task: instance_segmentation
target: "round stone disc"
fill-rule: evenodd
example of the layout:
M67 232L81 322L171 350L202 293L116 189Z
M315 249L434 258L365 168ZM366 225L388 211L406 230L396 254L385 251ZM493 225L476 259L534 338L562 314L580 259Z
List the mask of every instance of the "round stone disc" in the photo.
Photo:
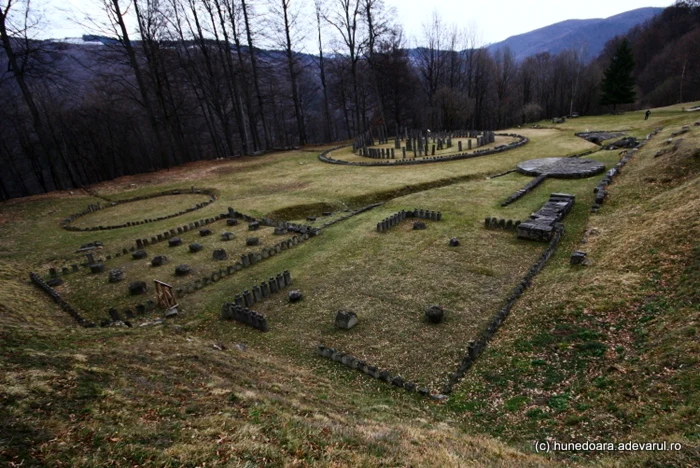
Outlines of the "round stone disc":
M598 174L605 170L605 165L597 161L591 159L569 158L540 158L521 162L517 166L517 171L523 174L534 176L545 175L555 178L583 178Z

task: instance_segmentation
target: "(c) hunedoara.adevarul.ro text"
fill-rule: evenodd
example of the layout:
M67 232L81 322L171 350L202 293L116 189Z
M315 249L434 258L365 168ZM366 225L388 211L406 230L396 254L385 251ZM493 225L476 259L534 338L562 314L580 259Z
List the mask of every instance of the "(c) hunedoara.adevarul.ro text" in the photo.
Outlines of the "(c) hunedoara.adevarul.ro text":
M534 448L537 453L564 452L590 452L597 451L604 452L627 451L680 451L682 447L681 443L664 441L662 442L567 442L562 442L546 440L544 441L534 441Z

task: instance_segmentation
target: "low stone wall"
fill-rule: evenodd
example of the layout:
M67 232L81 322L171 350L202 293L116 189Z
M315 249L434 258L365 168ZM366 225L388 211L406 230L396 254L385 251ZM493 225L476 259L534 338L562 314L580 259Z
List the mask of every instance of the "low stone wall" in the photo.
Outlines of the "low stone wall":
M419 387L414 383L404 379L399 375L394 375L389 371L368 364L364 361L358 359L351 355L319 344L316 349L316 353L321 356L342 364L348 367L364 373L374 378L410 392L416 391L422 395L429 395L430 391L425 387Z
M286 270L282 273L278 274L274 277L270 277L267 282L263 281L260 285L255 285L249 290L245 290L239 294L235 295L234 302L237 305L248 308L252 307L255 303L260 302L271 295L281 291L285 288L291 285L292 281L290 271Z
M336 164L362 166L379 166L402 165L410 165L449 161L478 157L502 152L522 146L529 141L526 137L515 134L495 134L499 136L508 136L519 140L506 145L501 145L494 148L479 150L469 153L462 153L446 156L431 156L420 159L404 159L388 160L384 162L377 161L365 162L357 162L333 159L329 156L331 152L346 147L341 146L330 149L323 152L319 155L319 160L332 164Z
M523 187L511 195L500 205L504 207L516 201L524 196L530 192L544 181L548 177L545 173L536 177L531 181Z
M515 220L509 219L507 220L494 217L487 217L484 224L486 229L502 229L508 231L517 231L518 226L521 224L521 220Z
M442 214L439 212L421 209L416 209L412 210L403 210L394 214L378 223L376 227L377 232L385 232L398 225L402 221L408 218L417 218L438 221L442 220Z
M383 205L383 203L375 203L361 208L341 217L325 223L318 228L322 229L326 228L337 223L345 220L350 218L354 216L370 210L379 206Z
M575 196L569 194L553 193L540 210L533 214L525 221L519 224L517 228L517 234L518 238L538 241L549 242L555 233L558 223L569 213L573 206L575 201Z
M499 173L493 175L488 177L488 179L491 179L501 177L511 173L516 172L516 169L512 169Z
M594 189L595 197L594 203L591 207L591 212L597 212L602 204L603 204L608 194L606 187L612 183L614 177L615 177L620 173L622 169L632 158L638 150L644 146L657 134L664 129L661 127L656 129L650 134L634 148L622 152L623 156L617 164L611 169L606 172L605 175Z
M74 308L62 298L60 294L46 283L38 274L31 272L29 276L31 281L51 297L53 301L57 303L63 310L73 317L76 322L80 325L87 328L95 327L94 323L83 318L75 308Z
M268 327L266 319L264 316L243 306L232 303L225 303L222 308L221 313L221 318L225 320L234 320L264 332L268 331Z
M205 207L212 203L216 200L216 195L211 189L197 189L193 187L189 191L185 190L176 190L164 191L159 193L141 196L125 200L116 201L112 202L108 205L96 204L90 204L86 210L72 215L62 221L61 225L64 229L72 231L95 231L116 229L155 222L179 216ZM204 194L210 196L210 200L198 204L193 207L171 214L155 218L148 218L143 220L115 225L101 226L96 226L81 228L70 225L74 220L99 210L106 209L121 204L133 202L169 195L179 195L181 194Z
M514 289L505 301L501 307L492 318L486 327L481 331L476 340L468 342L467 353L460 363L456 371L450 375L442 390L442 394L450 394L453 388L464 376L474 363L477 358L486 348L488 343L505 320L509 314L513 306L523 293L531 284L532 280L537 273L542 270L548 260L554 255L563 234L563 225L558 224L547 248Z

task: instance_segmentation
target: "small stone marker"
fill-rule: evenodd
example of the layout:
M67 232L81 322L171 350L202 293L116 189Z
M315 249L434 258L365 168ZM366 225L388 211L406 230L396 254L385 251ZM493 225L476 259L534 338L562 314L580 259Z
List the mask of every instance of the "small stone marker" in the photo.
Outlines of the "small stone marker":
M443 320L444 312L443 308L437 305L432 305L426 309L425 313L426 317L430 323L439 323Z
M238 220L236 219L231 218L227 219L227 225L230 226L236 226L238 224Z
M350 311L343 310L339 310L336 315L335 321L335 325L339 328L348 330L355 326L358 322L357 316L354 312Z
M460 241L455 237L452 237L449 242L449 246L452 247L456 247L460 245Z
M168 241L169 246L172 247L178 246L182 244L182 239L178 237L172 237L174 238L170 238Z
M294 303L300 301L303 297L302 293L298 290L290 290L288 294L288 298L289 302Z
M205 228L201 229L200 229L199 233L202 237L211 235L212 233L211 229Z
M105 265L100 263L90 264L90 269L92 273L100 273L105 271Z
M248 229L251 231L258 230L260 226L260 223L256 221L255 221L248 224Z
M255 246L259 245L259 238L257 237L250 237L246 239L246 246Z

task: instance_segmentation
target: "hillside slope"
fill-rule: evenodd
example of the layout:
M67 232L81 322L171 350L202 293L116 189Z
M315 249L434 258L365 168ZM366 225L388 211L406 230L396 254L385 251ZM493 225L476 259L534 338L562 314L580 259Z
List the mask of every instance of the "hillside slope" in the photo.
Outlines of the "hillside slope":
M700 461L698 442L700 417L700 346L697 339L700 306L700 125L690 126L691 131L675 136L681 129L678 123L667 122L668 127L651 143L638 152L609 189L609 199L598 214L591 215L583 231L579 230L564 243L550 265L536 280L529 295L517 307L472 373L463 382L449 404L485 432L526 445L529 440L617 442L674 442L683 446L681 450L597 454L624 466L696 466ZM569 265L569 254L578 248L588 253L588 265L578 267ZM593 455L589 452L567 453L571 459Z

